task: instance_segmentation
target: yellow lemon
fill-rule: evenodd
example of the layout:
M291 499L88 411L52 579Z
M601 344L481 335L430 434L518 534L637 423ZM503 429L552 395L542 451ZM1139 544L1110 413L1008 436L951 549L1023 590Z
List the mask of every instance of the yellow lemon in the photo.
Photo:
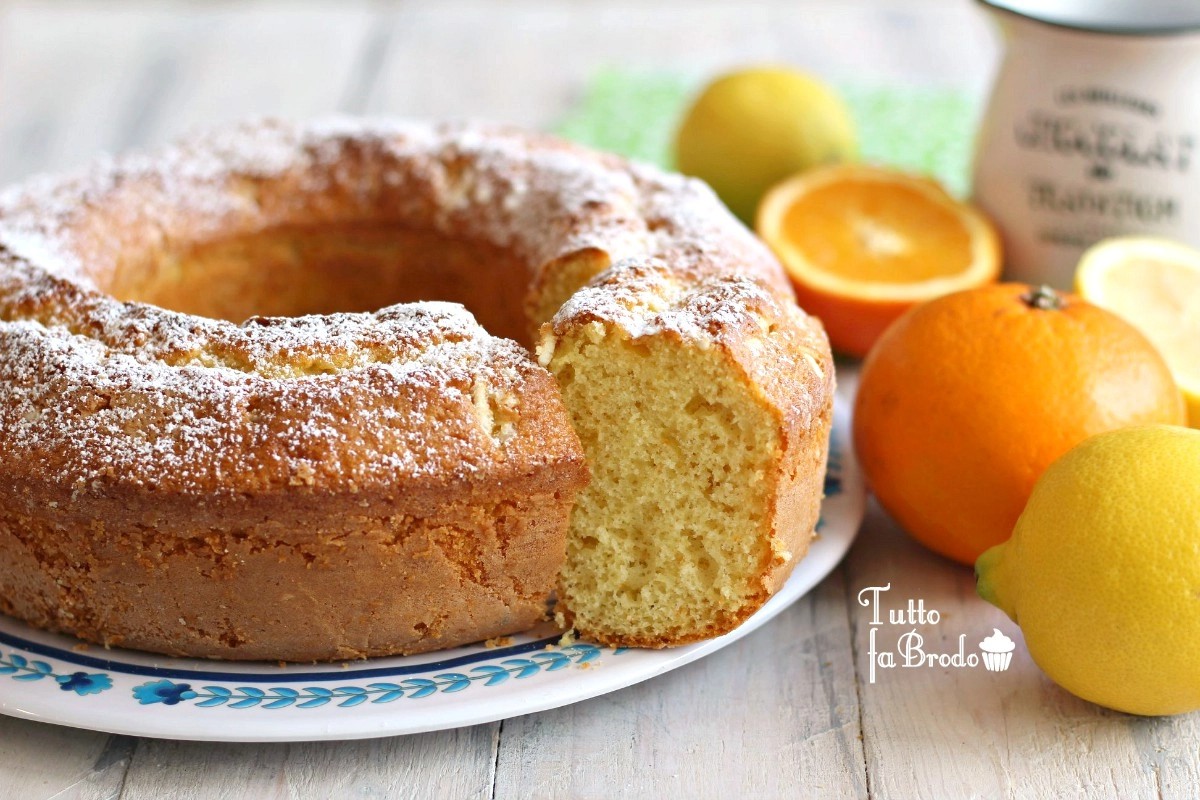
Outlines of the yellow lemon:
M1085 252L1076 270L1076 288L1084 298L1119 315L1141 330L1163 355L1187 401L1189 424L1200 429L1200 251L1166 239L1146 237L1117 237L1100 242Z
M682 172L706 181L734 213L751 225L760 199L771 186L796 173L821 164L854 160L857 150L854 128L848 108L834 91L816 79L785 67L763 67L741 70L718 78L705 88L687 112L675 138L675 166Z
M1077 696L1109 708L1142 715L1168 715L1200 709L1200 431L1177 426L1154 425L1128 428L1091 437L1067 453L1042 473L1009 541L987 550L976 563L977 588L982 597L1005 611L1022 629L1031 657L1052 680Z

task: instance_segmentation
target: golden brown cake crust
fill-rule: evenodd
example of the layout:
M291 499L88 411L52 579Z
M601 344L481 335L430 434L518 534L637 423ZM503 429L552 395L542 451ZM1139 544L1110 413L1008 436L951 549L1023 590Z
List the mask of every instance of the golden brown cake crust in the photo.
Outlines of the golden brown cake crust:
M455 288L454 299L486 312L501 292L524 305L498 322L533 332L586 283L554 325L583 313L626 318L635 329L663 316L636 286L647 275L666 281L680 340L714 342L744 373L787 430L787 458L778 465L778 548L761 573L764 600L802 555L820 499L813 477L823 463L833 366L819 325L795 310L782 268L702 184L541 136L495 126L332 119L301 125L259 122L153 153L103 162L75 177L34 179L0 198L0 611L89 639L181 655L298 660L345 658L440 648L524 629L536 622L563 558L564 533L573 499L587 479L587 467L552 377L513 342L489 336L462 307L446 303L391 304L377 312L327 313L319 298L298 290L283 316L236 318L240 293L261 300L263 285L212 288L233 306L213 303L186 272L195 248L295 231L399 231L435 254L464 242L455 264L485 263L504 279ZM767 353L745 349L746 331L766 318L773 327ZM408 298L370 296L370 281L342 307L371 308ZM283 275L270 289L286 297L304 284Z

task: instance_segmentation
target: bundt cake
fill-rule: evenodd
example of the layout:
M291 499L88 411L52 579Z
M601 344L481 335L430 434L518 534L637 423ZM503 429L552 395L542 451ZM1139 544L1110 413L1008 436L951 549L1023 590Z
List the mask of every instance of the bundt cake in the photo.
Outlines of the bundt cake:
M257 122L153 153L106 161L77 176L34 179L0 195L0 610L38 626L99 642L172 654L233 659L319 660L419 652L523 630L538 622L556 585L560 619L600 642L663 647L725 632L762 605L806 550L818 514L832 403L833 365L821 325L795 307L781 267L702 184L544 137L496 126L332 119L301 125ZM538 364L513 338L536 347Z

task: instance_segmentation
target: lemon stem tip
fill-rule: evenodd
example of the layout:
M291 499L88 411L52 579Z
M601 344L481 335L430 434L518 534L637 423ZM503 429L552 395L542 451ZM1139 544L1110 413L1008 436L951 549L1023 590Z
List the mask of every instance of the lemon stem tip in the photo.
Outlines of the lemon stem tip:
M984 600L1002 610L1011 618L1015 619L1015 611L1006 601L999 596L997 584L1002 583L1004 545L997 545L987 550L977 559L974 570L975 576L976 592Z

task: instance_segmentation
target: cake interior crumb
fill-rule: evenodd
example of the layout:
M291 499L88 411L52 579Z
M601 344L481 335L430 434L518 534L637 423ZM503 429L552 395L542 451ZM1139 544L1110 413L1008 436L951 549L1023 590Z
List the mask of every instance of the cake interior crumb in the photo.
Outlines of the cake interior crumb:
M745 535L770 525L771 482L768 470L778 455L777 425L726 365L717 349L695 349L682 359L678 343L666 337L633 337L613 327L600 335L588 330L560 335L550 367L557 378L592 471L592 483L579 494L572 516L560 588L576 627L590 635L612 634L648 643L703 636L714 621L737 617L760 596L763 567L771 562L770 537Z
M511 646L516 640L510 636L500 636L485 640L483 644L485 648L492 649Z

